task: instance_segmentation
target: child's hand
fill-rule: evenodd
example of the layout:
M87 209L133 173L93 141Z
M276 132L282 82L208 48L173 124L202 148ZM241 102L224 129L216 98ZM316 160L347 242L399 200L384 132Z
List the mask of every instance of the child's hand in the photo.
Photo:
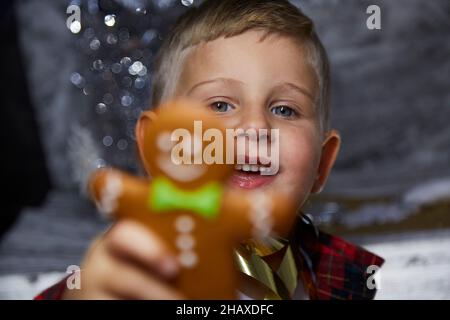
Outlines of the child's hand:
M178 273L178 266L177 261L169 252L164 244L158 236L136 222L124 220L118 222L106 233L94 241L87 253L81 269L81 289L65 290L62 299L181 299L184 297L169 284Z

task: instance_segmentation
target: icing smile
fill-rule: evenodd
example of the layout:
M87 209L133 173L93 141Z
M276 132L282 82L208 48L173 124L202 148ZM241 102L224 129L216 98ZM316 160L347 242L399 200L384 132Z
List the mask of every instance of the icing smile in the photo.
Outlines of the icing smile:
M177 165L171 162L170 157L158 157L158 165L161 170L168 176L177 181L184 182L193 181L201 177L207 171L203 165Z

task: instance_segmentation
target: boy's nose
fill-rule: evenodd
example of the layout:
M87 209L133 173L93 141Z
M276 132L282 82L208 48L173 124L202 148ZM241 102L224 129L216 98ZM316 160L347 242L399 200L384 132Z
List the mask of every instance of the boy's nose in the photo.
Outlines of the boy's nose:
M262 107L258 105L252 106L247 106L243 108L239 115L239 122L233 125L235 130L238 129L241 129L237 131L236 130L237 136L235 137L244 138L248 141L263 142L270 144L272 142L272 127L267 113Z
M245 130L249 129L253 129L257 130L262 129L268 129L270 132L271 126L266 110L260 106L256 105L252 106L246 106L241 112L239 124L236 128L240 128Z
M254 163L267 164L267 159L269 156L268 150L272 150L272 145L277 143L277 139L273 140L277 135L273 133L269 115L264 108L258 105L248 106L248 105L243 108L239 114L239 123L234 124L235 136L236 140L235 147L236 148L235 153L237 157L237 163ZM246 157L244 162L242 157Z

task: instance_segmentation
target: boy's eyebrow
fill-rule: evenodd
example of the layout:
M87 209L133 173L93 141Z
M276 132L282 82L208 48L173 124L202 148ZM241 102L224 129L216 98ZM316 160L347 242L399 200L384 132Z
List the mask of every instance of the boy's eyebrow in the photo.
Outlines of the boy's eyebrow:
M209 80L202 81L196 84L188 91L188 95L199 86L211 83L218 82L226 83L231 84L245 84L241 81L236 79L219 77L218 78L214 78Z
M313 95L305 88L294 84L290 82L283 82L279 84L278 84L274 87L274 91L276 89L288 89L296 91L306 96L312 101L314 101ZM219 77L218 78L214 78L209 80L202 81L196 84L188 91L188 95L194 90L198 87L206 84L218 82L226 83L231 84L243 84L245 83L241 81L236 79Z
M274 89L289 89L294 90L300 93L301 94L306 95L312 101L314 101L313 95L305 88L294 84L290 82L282 82L274 87Z

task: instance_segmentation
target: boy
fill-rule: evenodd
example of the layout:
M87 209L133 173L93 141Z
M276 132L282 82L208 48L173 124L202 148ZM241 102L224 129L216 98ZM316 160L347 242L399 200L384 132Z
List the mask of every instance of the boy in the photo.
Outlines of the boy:
M230 188L273 190L282 189L298 202L299 210L310 194L320 192L324 185L338 153L340 138L337 132L328 128L329 107L328 103L329 71L327 55L314 30L312 21L286 0L269 1L265 0L207 0L197 8L192 8L179 19L162 46L156 60L152 103L155 107L172 98L185 97L198 101L206 108L210 108L235 128L279 129L280 154L278 173L269 176L256 174L243 167L236 169L230 182ZM36 298L91 299L113 299L122 298L145 299L178 299L183 297L170 286L170 280L177 275L179 267L175 259L156 235L132 221L120 221L96 240L89 250L82 265L82 290L66 290L63 281ZM292 231L291 243L300 277L294 297L316 299L372 299L376 291L368 289L366 269L370 265L382 265L382 259L342 240L319 232L305 216L300 216ZM256 289L244 291L252 298L264 298Z

